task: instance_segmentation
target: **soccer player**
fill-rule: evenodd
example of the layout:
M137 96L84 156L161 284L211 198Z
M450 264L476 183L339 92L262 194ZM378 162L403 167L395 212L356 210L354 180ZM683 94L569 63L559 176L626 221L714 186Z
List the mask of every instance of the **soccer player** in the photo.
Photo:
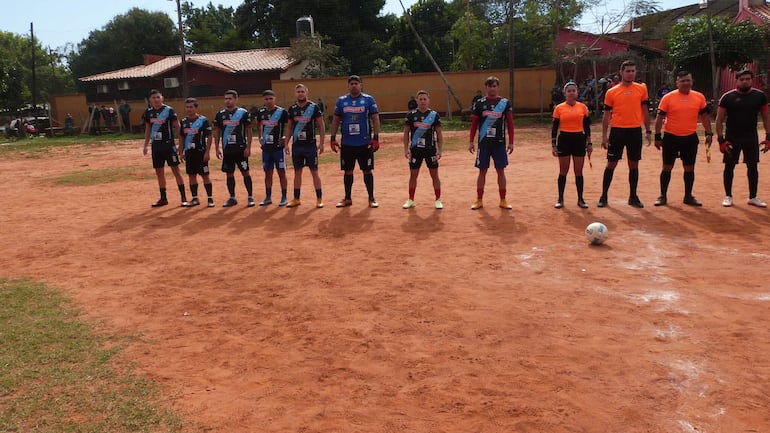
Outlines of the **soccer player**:
M208 207L214 207L212 183L211 184L208 162L210 158L210 153L212 142L212 125L205 116L198 114L197 110L199 105L198 100L194 98L186 98L185 103L185 110L186 116L181 120L180 141L183 145L185 162L192 198L189 204L190 208L200 204L198 197L198 183L197 176L201 175L208 198Z
M281 107L275 104L275 93L271 90L263 91L264 106L258 111L258 132L261 145L263 166L265 174L265 198L258 205L265 206L272 204L272 197L273 171L277 169L282 195L278 206L285 206L287 202L287 187L285 153L286 138L284 132L288 117L287 111Z
M766 95L762 91L752 87L754 75L751 70L741 70L736 75L736 89L727 92L720 98L715 125L720 149L723 154L724 169L723 178L725 194L722 205L728 207L733 205L732 186L735 167L738 163L741 152L743 153L743 160L746 165L749 189L749 195L748 204L763 208L768 205L757 197L758 181L759 146L757 131L757 113L761 114L766 135L762 145L762 151L767 152L770 147L770 114ZM726 134L723 127L726 121Z
M428 92L424 90L418 90L416 98L417 108L407 114L404 127L403 138L405 156L409 161L410 174L409 185L409 197L403 206L404 210L415 206L414 200L418 175L424 160L433 182L435 197L434 205L436 209L443 209L443 204L440 199L441 195L441 185L438 173L439 160L442 153L443 141L442 128L439 113L429 108L430 101Z
M483 207L483 198L486 175L492 158L497 174L500 199L499 207L505 209L513 209L506 199L506 179L504 170L508 163L508 155L513 152L514 147L512 106L509 100L498 95L499 79L494 76L489 76L485 82L486 96L480 99L474 104L471 117L469 152L476 155L475 167L479 169L477 181L477 199L470 208L476 210ZM479 133L478 153L475 149L474 139L477 129ZM505 146L506 136L508 144Z
M319 105L307 100L308 90L304 84L296 84L295 89L296 102L289 107L288 114L287 131L291 134L292 150L291 154L294 168L294 184L293 199L287 204L288 208L299 206L303 167L307 166L312 174L316 197L316 208L323 208L321 179L318 173L318 155L324 152L325 129L324 115ZM316 142L316 128L320 136Z
M248 110L238 106L238 93L234 90L227 90L224 95L225 107L216 114L214 124L215 131L214 142L217 158L222 160L221 170L226 173L227 188L230 196L222 207L229 207L237 204L235 192L235 180L234 173L237 166L243 177L243 181L248 195L248 207L256 205L253 198L252 179L250 175L248 159L251 153L252 137L251 120ZM223 144L220 151L220 140Z
M380 207L374 196L374 180L372 171L374 167L374 154L379 148L379 136L380 126L379 111L375 100L372 96L362 92L362 81L358 75L351 75L348 79L348 87L349 93L338 98L335 107L331 130L331 148L335 153L339 151L341 156L341 169L344 173L344 181L345 197L335 205L339 208L352 205L352 196L353 174L356 162L363 173L364 182L368 193L369 207L375 208ZM336 134L341 125L341 147L336 138Z
M153 164L160 192L160 199L152 204L153 208L167 205L166 182L164 170L164 166L168 164L176 180L181 197L182 206L188 206L182 175L179 169L181 149L178 154L174 141L174 129L179 130L179 122L176 112L169 106L164 104L164 98L160 91L153 89L149 92L149 101L150 105L146 110L143 116L146 124L143 151L144 156L148 156L148 145L152 143L151 152Z
M597 206L605 208L608 204L608 193L618 161L622 158L624 147L628 152L629 181L630 191L628 204L638 208L644 207L637 194L639 171L638 167L642 152L642 127L644 126L648 145L651 144L652 132L650 128L650 120L648 111L649 99L646 85L634 81L636 77L636 66L633 61L627 60L621 64L620 70L621 82L609 89L606 93L604 103L604 112L602 124L602 148L607 149L607 163L603 177L602 193Z
M709 113L705 97L702 93L692 90L693 79L691 74L687 71L681 71L677 73L676 84L677 90L670 92L663 96L658 105L658 113L655 125L655 147L662 150L663 167L660 176L660 186L661 194L654 203L655 206L662 206L667 204L667 191L671 176L671 171L677 157L681 158L684 171L683 175L685 188L685 193L683 203L692 206L702 206L701 202L696 199L692 194L695 175L694 168L697 155L699 141L696 131L698 118L704 126L706 145L710 146L713 134L711 127ZM661 137L661 127L666 135Z
M554 206L558 209L564 206L564 194L567 174L569 170L571 161L574 161L575 182L578 196L577 205L581 208L589 208L583 198L584 180L582 172L586 154L590 156L593 150L590 135L590 114L588 108L584 103L577 101L578 93L578 85L573 82L568 82L564 87L565 102L559 104L554 108L553 117L553 123L551 137L552 155L559 158L559 174L557 182L558 188L558 199Z

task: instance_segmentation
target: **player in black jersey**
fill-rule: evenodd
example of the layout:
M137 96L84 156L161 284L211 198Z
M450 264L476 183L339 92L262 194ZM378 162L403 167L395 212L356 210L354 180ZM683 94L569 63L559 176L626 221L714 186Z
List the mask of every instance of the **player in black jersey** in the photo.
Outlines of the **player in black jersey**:
M181 120L180 143L184 150L184 157L192 198L189 203L190 207L199 205L197 175L202 176L208 199L208 207L213 207L212 184L210 178L208 162L210 158L210 153L212 141L212 125L206 117L198 114L197 109L199 104L196 98L186 98L185 103L185 109L186 117Z
M252 188L252 179L250 175L248 159L251 153L252 137L251 119L248 111L238 106L238 93L234 90L225 91L225 108L217 113L214 122L215 133L214 141L217 157L222 160L222 171L226 173L227 188L230 196L222 207L229 207L237 204L235 193L235 180L234 173L237 166L243 177L243 181L248 195L248 206L251 207L255 205ZM222 144L222 150L220 150L220 140Z
M181 151L177 151L174 141L173 131L179 129L179 123L177 115L171 107L164 104L164 100L160 91L154 89L149 92L150 107L146 109L143 117L146 125L143 152L144 156L148 156L148 146L152 142L151 154L160 192L160 199L152 204L152 207L164 206L168 204L166 192L166 182L164 170L164 166L168 164L176 180L181 197L182 206L188 206L182 176L179 169Z
M443 204L440 199L441 195L441 185L438 173L439 160L442 154L443 138L440 117L437 112L429 108L429 95L427 91L421 89L417 94L416 102L417 106L415 110L409 112L406 117L403 136L405 157L409 160L410 173L409 186L409 197L402 207L408 209L415 206L414 199L419 171L424 159L432 179L435 195L435 201L434 205L436 209L443 209Z
M294 89L297 100L288 110L287 136L293 144L291 153L294 170L294 198L287 204L288 208L299 206L303 167L307 166L313 177L313 182L316 194L316 208L323 208L321 180L318 173L318 155L324 152L325 128L324 116L320 106L308 100L308 88L303 84L297 84ZM316 128L320 136L316 142Z
M287 187L285 153L286 138L284 132L288 117L286 110L275 104L275 93L271 90L264 90L263 97L265 105L259 111L256 119L262 154L263 168L265 175L265 199L260 203L260 207L272 204L271 193L272 195L273 173L274 169L277 170L282 193L282 197L278 205L284 207L287 203Z

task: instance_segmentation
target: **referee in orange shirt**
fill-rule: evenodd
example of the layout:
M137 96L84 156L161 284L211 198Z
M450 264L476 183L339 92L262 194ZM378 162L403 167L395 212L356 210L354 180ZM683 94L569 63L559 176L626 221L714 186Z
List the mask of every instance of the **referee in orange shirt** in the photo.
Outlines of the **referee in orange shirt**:
M608 204L608 193L618 161L622 158L623 151L626 147L628 154L629 182L630 190L628 204L638 208L644 207L637 194L637 188L639 176L638 164L642 153L642 127L644 126L648 145L651 144L652 135L648 110L649 98L646 85L634 81L636 77L636 65L632 60L627 60L622 63L620 68L621 82L606 92L604 103L604 113L602 123L602 148L607 149L607 165L604 172L602 193L597 206L605 208Z
M681 71L677 73L676 84L677 90L670 92L663 96L658 106L658 113L655 125L655 147L662 151L663 166L660 176L660 186L661 194L654 203L655 206L662 206L667 204L667 190L670 182L672 170L677 157L681 158L684 171L683 175L685 188L685 193L683 203L692 206L702 206L701 202L696 199L692 194L695 175L694 168L697 155L699 141L696 131L699 118L705 130L706 145L710 146L713 135L705 96L701 93L692 89L693 80L691 74L687 71ZM661 137L661 127L665 134Z

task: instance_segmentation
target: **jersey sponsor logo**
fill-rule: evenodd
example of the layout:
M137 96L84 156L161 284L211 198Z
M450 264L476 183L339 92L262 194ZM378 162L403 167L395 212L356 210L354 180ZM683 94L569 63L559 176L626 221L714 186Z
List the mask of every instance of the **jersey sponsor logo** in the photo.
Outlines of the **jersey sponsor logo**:
M487 110L483 112L483 117L489 117L500 118L504 115L502 114L504 113L495 111L489 110Z
M223 120L223 122L224 125L229 125L236 126L239 124L240 120L241 119L236 120L227 119Z
M151 118L150 121L152 123L158 123L162 124L166 123L166 119L164 117L163 119L159 118Z
M418 128L431 128L432 126L432 121L431 123L419 122L415 122L414 125Z
M302 116L294 116L293 118L295 122L301 122L306 123L310 122L311 118L312 117Z
M199 130L198 128L194 128L190 127L191 128L185 128L184 131L185 134L194 134L192 135L198 134Z
M279 122L268 119L262 121L262 124L266 126L275 126L279 124L277 123Z
M357 106L347 106L343 108L343 112L348 113L364 113L366 109L365 107L361 106L355 107Z

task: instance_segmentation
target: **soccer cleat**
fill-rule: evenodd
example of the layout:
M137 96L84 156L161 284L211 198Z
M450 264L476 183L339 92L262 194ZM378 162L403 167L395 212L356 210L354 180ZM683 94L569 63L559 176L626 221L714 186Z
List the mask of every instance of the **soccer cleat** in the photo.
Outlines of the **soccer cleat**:
M690 206L702 206L702 203L695 198L694 196L684 197L683 203Z
M663 195L662 195L658 197L654 203L654 206L665 206L667 203L667 197Z
M379 207L379 203L374 198L370 198L369 201L369 207L372 208L377 208Z
M352 200L350 199L341 199L336 205L337 208L347 207L352 206Z
M255 205L255 199L254 201L253 197L248 197L247 202L247 206L250 207L254 207Z
M215 207L215 205L214 201L212 197L209 197L207 203L207 207Z
M601 196L597 204L597 207L602 208L607 207L608 205L608 200L606 196Z
M767 204L759 199L759 198L755 196L755 197L749 199L747 203L750 205L763 208L767 207Z
M288 202L286 205L287 208L291 208L299 206L301 203L299 198L295 198Z
M501 199L499 203L499 206L500 208L509 210L512 209L512 206L508 203L506 199Z
M727 207L731 207L733 204L733 200L732 196L725 196L725 197L722 202L722 206Z
M272 202L271 198L266 198L260 202L259 205L260 206L266 206L272 204Z
M405 209L407 209L415 207L415 204L413 200L412 199L408 199L403 205L402 207Z
M443 209L444 206L443 205L442 201L440 199L436 199L434 204L436 209Z
M278 204L279 208L280 207L286 206L288 202L286 197L282 197Z
M628 203L631 206L638 208L643 208L644 206L643 204L638 197L639 196L634 196L629 198Z
M589 207L585 201L581 198L582 199L578 199L577 206L583 209L587 209Z
M316 204L316 208L323 208L324 206L323 200L320 198L318 198Z
M189 202L183 200L180 205L180 207L189 207Z
M477 199L473 204L471 207L471 210L477 210L481 208L483 208L483 202L481 199Z
M227 200L223 205L223 207L229 207L237 205L237 201L234 196L227 199Z
M159 200L151 204L153 205L150 206L155 207L159 207L168 205L168 203L167 199L159 199Z
M563 208L563 202L562 200L559 200L554 204L554 208L559 209Z
M200 202L198 198L196 197L195 197L188 203L188 207L192 207L200 205Z

